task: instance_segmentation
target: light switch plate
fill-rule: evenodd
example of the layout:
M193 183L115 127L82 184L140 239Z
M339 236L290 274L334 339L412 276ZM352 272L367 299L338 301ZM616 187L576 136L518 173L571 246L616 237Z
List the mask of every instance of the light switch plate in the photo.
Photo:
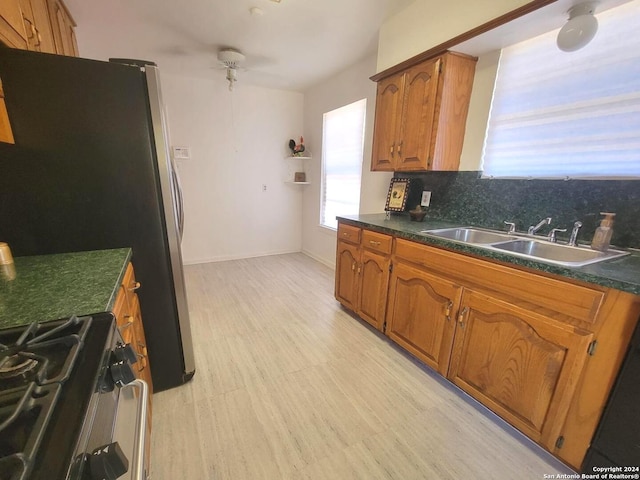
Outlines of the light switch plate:
M424 207L428 207L430 204L431 196L431 192L429 191L423 191L422 194L421 201L420 205Z

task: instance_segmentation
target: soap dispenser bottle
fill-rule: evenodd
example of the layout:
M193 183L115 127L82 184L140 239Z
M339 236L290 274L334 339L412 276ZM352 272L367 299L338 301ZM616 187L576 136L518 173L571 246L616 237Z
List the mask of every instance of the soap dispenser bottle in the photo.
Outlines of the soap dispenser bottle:
M613 222L616 214L614 213L600 212L604 217L601 221L600 226L596 230L590 247L595 250L604 251L608 250L613 231Z

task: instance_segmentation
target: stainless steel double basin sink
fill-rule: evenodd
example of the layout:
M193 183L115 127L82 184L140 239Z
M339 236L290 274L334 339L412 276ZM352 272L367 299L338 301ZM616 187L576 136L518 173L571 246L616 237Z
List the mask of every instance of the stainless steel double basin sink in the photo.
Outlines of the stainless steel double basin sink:
M605 251L598 251L585 247L564 245L525 235L514 234L473 227L457 227L451 228L428 230L423 230L419 233L431 236L474 246L523 258L566 267L579 267L627 255L628 252L612 249Z

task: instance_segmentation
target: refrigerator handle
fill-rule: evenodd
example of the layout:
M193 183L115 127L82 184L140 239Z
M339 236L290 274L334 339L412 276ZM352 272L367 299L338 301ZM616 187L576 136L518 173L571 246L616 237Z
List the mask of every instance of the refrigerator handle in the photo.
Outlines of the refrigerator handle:
M177 206L177 218L180 237L181 241L183 237L184 227L184 211L183 194L177 170L172 160L171 165L173 190L174 188L175 196Z

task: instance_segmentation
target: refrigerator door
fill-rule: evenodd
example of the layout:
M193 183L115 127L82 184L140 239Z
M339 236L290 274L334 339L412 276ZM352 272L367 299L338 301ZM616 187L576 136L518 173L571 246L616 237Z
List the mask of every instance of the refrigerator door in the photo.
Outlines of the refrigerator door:
M177 175L169 152L167 130L164 114L159 74L158 69L154 66L144 67L147 84L154 140L167 233L168 246L176 298L185 371L185 376L191 378L195 370L195 364L185 284L184 280L181 245L183 226L182 197Z
M182 385L193 373L193 355L189 348L191 336L176 224L174 218L166 151L162 129L153 124L152 112L154 101L150 101L147 74L138 67L20 50L0 48L0 76L3 82L6 103L16 141L15 145L0 143L0 239L9 243L15 256L34 255L126 247L131 247L137 280L141 283L139 295L155 392Z

